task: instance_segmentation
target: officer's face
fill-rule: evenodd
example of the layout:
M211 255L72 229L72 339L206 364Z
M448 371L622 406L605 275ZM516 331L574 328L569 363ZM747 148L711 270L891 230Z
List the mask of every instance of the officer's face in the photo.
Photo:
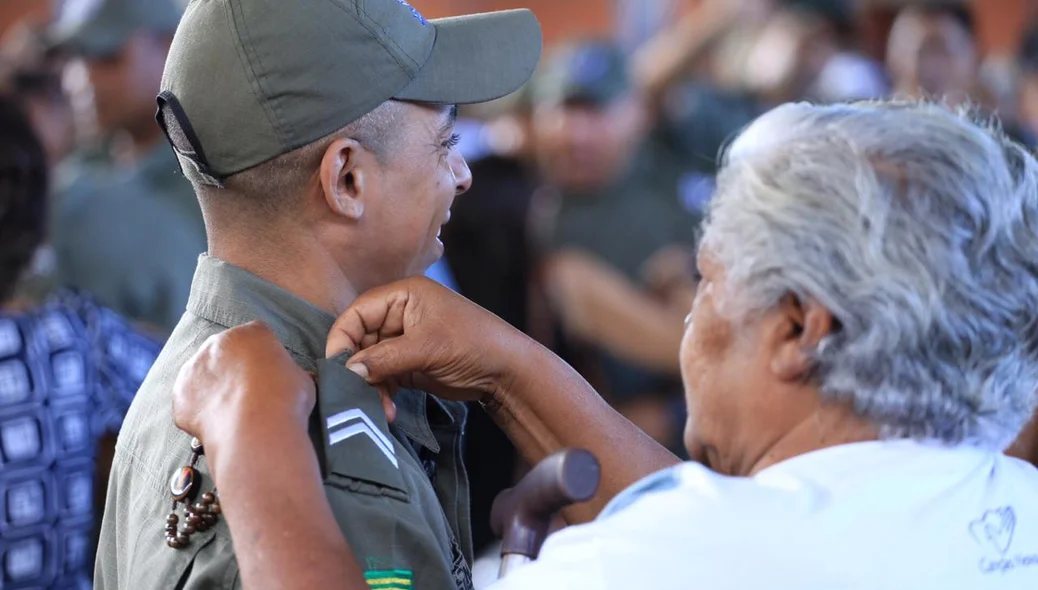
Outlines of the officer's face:
M608 105L595 105L580 103L539 107L534 114L535 147L542 171L549 181L566 190L579 192L599 190L609 184L626 170L633 150L640 140L640 105L634 98L617 100Z
M163 40L153 35L141 33L132 37L121 51L111 56L86 60L89 80L93 90L97 121L103 131L109 133L120 130L135 132L147 125L154 127L155 97L158 93L166 55L168 48Z
M454 134L456 108L403 103L400 113L400 133L380 166L377 188L379 194L367 200L362 231L366 232L371 265L367 270L372 286L420 274L443 255L443 245L439 238L440 229L449 219L453 199L470 188L472 180L467 163L456 148L457 138Z

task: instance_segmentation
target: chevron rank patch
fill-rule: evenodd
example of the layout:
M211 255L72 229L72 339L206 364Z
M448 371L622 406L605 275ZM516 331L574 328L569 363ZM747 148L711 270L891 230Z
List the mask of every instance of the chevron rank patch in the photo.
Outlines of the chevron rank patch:
M413 572L410 570L394 569L396 570L371 570L364 573L365 578L368 585L372 590L411 590L413 581Z
M352 409L339 413L327 418L327 427L330 445L334 445L358 435L364 436L370 439L378 449L394 467L399 467L393 444L364 411L360 409Z

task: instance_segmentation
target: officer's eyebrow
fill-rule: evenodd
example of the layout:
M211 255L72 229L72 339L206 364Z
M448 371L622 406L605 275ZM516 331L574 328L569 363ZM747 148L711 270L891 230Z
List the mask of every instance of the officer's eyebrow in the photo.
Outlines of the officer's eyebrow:
M451 105L448 110L446 120L440 130L442 136L452 132L458 118L458 105Z

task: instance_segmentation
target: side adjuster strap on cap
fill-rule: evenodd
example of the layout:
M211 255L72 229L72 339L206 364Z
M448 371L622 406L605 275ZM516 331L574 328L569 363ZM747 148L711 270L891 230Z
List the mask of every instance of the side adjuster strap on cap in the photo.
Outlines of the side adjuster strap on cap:
M220 188L224 187L224 179L213 173L200 142L180 102L171 91L164 91L157 96L157 106L156 120L178 157L182 173L191 180L207 185ZM185 161L190 162L192 170L185 169Z

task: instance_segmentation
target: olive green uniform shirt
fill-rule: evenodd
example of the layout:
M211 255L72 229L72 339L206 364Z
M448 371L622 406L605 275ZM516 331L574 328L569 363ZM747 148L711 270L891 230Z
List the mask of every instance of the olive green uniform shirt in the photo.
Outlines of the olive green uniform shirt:
M311 433L323 468L325 492L336 519L373 587L413 587L434 590L471 589L471 552L467 478L461 462L461 437L465 415L464 405L441 402L421 392L403 391L396 399L398 415L393 427L388 427L377 392L344 367L344 358L323 360L326 339L335 318L283 290L239 268L207 256L200 257L188 308L133 402L118 439L96 560L95 581L96 590L203 589L240 588L241 582L229 531L222 520L212 529L194 534L188 547L177 551L166 546L164 528L172 503L168 484L173 471L190 462L190 437L173 426L171 415L171 390L180 368L212 334L255 320L266 322L302 368L318 374L318 406L313 416ZM278 466L274 464L255 477L278 477ZM202 491L211 490L211 479L203 475ZM279 498L269 498L270 510L278 510ZM203 456L199 470L207 473Z
M179 321L189 295L197 257L207 248L205 230L199 206L190 183L178 173L175 156L164 142L144 157L132 171L125 174L109 167L106 179L96 172L88 180L72 183L57 202L53 220L52 243L56 258L58 279L62 285L90 292L101 303L134 320L168 333Z
M595 192L579 194L550 189L540 192L538 209L549 211L550 215L542 220L535 219L540 248L547 253L565 249L577 249L596 256L636 283L640 280L644 263L653 255L665 247L677 245L695 246L701 218L697 213L688 210L680 198L680 183L688 167L669 150L656 141L647 141L640 146L628 171L607 187Z

